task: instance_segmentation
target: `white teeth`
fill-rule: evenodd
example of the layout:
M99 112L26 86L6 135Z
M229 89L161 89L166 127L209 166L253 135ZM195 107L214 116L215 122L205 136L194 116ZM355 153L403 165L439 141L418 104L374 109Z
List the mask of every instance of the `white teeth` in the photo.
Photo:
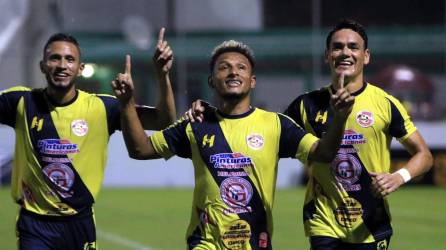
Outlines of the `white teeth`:
M229 84L233 84L240 85L241 83L241 81L232 79L230 80L226 80L226 83Z
M349 66L354 64L351 62L346 61L342 61L337 63L339 64L337 65L344 65Z

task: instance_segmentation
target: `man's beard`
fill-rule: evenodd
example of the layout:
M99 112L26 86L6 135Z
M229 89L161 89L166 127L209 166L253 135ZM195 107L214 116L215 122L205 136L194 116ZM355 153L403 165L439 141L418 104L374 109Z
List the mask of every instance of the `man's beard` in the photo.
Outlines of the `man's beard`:
M242 99L249 95L249 90L248 92L236 93L226 93L221 95L221 98L227 101L237 101Z
M51 89L53 89L57 91L67 91L71 89L74 85L75 79L71 79L71 80L68 85L61 85L55 84L51 78L46 76L48 85Z

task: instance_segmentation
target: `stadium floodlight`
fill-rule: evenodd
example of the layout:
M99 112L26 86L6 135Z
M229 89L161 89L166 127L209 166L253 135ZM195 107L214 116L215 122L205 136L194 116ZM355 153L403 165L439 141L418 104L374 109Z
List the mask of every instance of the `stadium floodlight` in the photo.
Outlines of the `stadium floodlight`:
M87 63L84 68L82 72L82 76L85 78L89 78L93 76L95 72L95 65L93 64Z

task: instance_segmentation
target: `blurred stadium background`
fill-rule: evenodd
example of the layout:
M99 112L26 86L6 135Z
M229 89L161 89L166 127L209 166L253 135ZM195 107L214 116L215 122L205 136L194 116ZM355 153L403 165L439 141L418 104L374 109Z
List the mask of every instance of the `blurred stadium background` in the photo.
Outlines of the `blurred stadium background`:
M256 72L258 83L254 95L254 105L275 111L281 111L300 93L329 84L328 71L323 56L327 31L340 18L353 18L364 24L368 31L372 62L365 68L366 80L384 88L403 101L434 154L436 164L428 174L411 182L420 185L404 190L402 196L412 192L423 195L406 206L444 199L446 180L446 54L446 25L445 0L413 0L375 1L281 0L134 0L130 1L108 0L35 0L0 0L0 90L17 85L42 88L46 83L38 67L45 41L52 33L62 31L74 34L81 44L83 61L89 65L84 75L78 82L78 87L91 92L111 93L109 83L124 67L124 57L127 52L132 55L133 76L136 85L138 103L155 105L157 91L151 63L154 43L160 27L167 27L167 39L176 54L172 76L178 112L182 114L193 100L199 98L212 101L212 94L207 85L208 61L212 48L223 40L236 39L246 42L253 48L258 62ZM186 190L183 216L172 227L181 245L188 218L191 188L193 184L192 166L189 161L177 158L166 161L136 161L128 159L121 135L118 133L112 136L109 148L109 159L105 181L104 198L100 198L98 220L101 224L101 212L121 203L119 195L129 195L122 187L156 187L159 192L175 196L179 190ZM296 160L282 160L280 164L278 186L285 189L278 192L278 197L290 197L293 201L285 201L294 209L289 211L292 221L285 217L276 221L276 227L292 222L292 226L275 235L276 240L284 235L297 235L305 242L301 231L300 210L302 191L299 187L305 180L304 170ZM14 137L12 129L0 125L0 186L5 186L1 191L0 216L6 206L15 208L7 194L11 169ZM412 215L421 217L408 226L413 227L430 221L432 215L439 216L443 226L437 228L444 233L446 215L419 208ZM151 190L144 190L147 206L147 213L139 216L148 216L160 204L173 204L151 197ZM408 154L395 142L393 148L393 160L395 167L405 163ZM441 249L446 244L425 246L436 237L426 240L420 248L395 244L398 249ZM0 222L6 229L0 228L13 241L11 216L6 223ZM147 226L157 228L154 218L153 223L149 220L137 230L144 232ZM407 220L411 213L396 214L396 220ZM395 238L406 242L416 230L406 229L410 232L407 238ZM281 249L298 249L296 241L287 248L282 245ZM127 249L144 249L144 245L132 245ZM104 243L117 236L102 236ZM160 244L158 249L179 249ZM0 240L0 249L10 249L3 244L4 240ZM131 236L132 228L121 228ZM446 212L444 201L438 205ZM132 201L122 202L132 208ZM132 217L123 217L136 220L137 213ZM286 209L277 204L277 210ZM421 183L431 187L420 187ZM119 216L119 212L109 217ZM147 240L142 236L140 242Z

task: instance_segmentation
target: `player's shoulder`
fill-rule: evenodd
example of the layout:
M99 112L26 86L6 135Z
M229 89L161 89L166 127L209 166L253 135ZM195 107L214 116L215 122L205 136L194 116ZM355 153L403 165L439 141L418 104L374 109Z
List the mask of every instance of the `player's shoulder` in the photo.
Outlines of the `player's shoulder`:
M367 83L366 92L365 90L366 95L371 96L369 97L375 101L382 100L386 102L390 101L393 102L399 102L397 98L392 95L381 88L372 83Z
M79 90L78 88L79 97L80 99L90 101L99 101L105 103L106 105L113 104L117 104L118 101L116 97L112 95L108 94L95 93L91 93L83 90Z
M17 92L30 92L32 89L28 87L22 86L13 86L15 87L11 87L7 89L5 89L0 91L0 94L10 93Z
M266 119L270 119L278 116L278 113L276 112L270 111L260 108L256 107L252 115L259 117L265 118Z
M365 91L368 95L372 95L384 97L390 96L390 94L388 93L383 89L372 83L368 82L366 88L367 91Z
M327 85L316 90L310 91L300 95L296 97L293 101L294 104L297 104L303 101L305 101L305 103L312 102L324 102L329 101L330 95L329 89L329 85Z
M263 123L287 123L289 122L294 123L294 121L288 116L280 112L276 112L264 110L265 109L256 108L255 112L253 113L256 115L256 119L259 120L263 120Z

